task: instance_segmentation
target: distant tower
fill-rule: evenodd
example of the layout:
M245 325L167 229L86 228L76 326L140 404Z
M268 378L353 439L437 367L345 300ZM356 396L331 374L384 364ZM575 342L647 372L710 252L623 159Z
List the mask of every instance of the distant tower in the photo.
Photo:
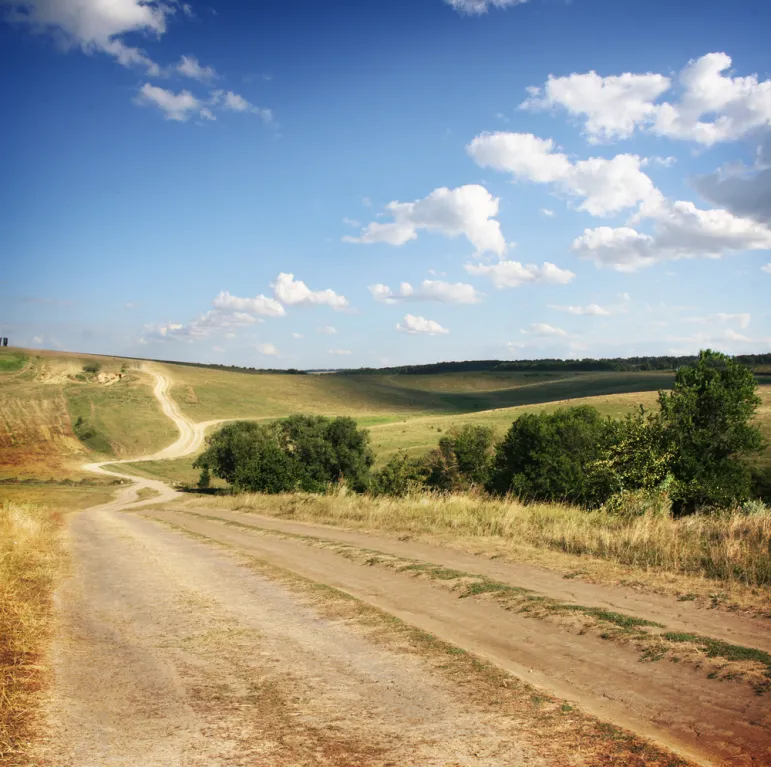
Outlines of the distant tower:
M9 346L8 345L8 339L7 337L3 337L2 340L2 345L5 347Z

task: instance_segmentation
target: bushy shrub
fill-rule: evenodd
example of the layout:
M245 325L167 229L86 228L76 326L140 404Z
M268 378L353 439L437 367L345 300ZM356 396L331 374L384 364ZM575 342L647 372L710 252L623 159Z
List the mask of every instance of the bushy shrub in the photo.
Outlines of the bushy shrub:
M101 369L101 363L94 361L85 364L82 368L83 372L93 375L97 374Z
M399 497L403 497L423 486L425 479L422 463L419 459L412 459L404 452L400 451L391 457L383 467L373 473L369 489L371 494L377 496L381 495Z
M214 475L225 480L237 491L277 493L298 489L309 492L324 492L329 483L345 481L353 490L362 491L368 486L370 468L374 460L367 431L358 429L354 419L344 417L331 419L319 416L298 416L265 425L242 421L228 424L207 440L207 449L196 461L194 466L208 469Z
M475 486L483 487L489 478L490 468L494 445L494 431L488 427L476 425L466 425L459 429L454 429L440 439L438 447L426 455L422 461L425 484L430 488L443 491L456 491L468 489Z
M615 434L614 424L589 405L556 410L551 413L525 414L513 423L503 441L497 448L488 487L490 491L500 494L512 493L523 500L565 501L585 506L598 506L611 495L613 489L607 473L595 471L595 464L606 456Z

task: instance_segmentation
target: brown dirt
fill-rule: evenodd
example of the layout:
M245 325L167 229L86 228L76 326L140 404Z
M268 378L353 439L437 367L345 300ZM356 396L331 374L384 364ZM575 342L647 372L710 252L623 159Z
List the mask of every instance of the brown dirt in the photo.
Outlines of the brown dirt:
M576 702L584 711L627 728L708 764L767 765L771 759L771 709L765 696L757 696L744 684L715 681L678 663L641 663L633 649L589 635L571 634L546 623L500 610L497 606L481 601L464 599L404 574L362 566L345 560L331 551L307 547L300 542L265 536L178 512L155 510L145 514L202 535L319 582L336 587L446 641L483 656L509 672L559 696Z
M86 512L76 517L70 529L76 571L58 595L60 628L51 656L55 683L46 711L47 729L32 764L62 767L240 765L383 765L445 766L450 765L547 765L529 746L516 721L468 703L420 657L390 650L347 621L327 619L279 584L242 567L226 555L139 518L108 511Z
M466 572L482 575L490 579L514 586L524 587L557 600L610 610L664 624L666 630L700 634L736 644L754 647L771 653L771 620L734 614L720 610L706 610L689 601L678 601L659 594L637 591L629 587L600 585L566 578L552 570L527 564L507 562L478 555L468 554L432 544L367 533L320 524L296 522L249 513L184 506L187 513L215 516L220 519L271 530L334 541L375 550L406 559L415 559Z

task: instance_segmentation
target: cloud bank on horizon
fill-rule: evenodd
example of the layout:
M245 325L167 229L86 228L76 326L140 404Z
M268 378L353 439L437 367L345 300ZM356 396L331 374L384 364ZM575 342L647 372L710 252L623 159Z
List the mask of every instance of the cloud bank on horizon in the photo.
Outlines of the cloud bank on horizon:
M152 231L141 243L149 252L141 268L160 270L159 289L120 301L141 317L121 319L116 352L163 344L185 359L207 360L211 352L242 364L254 355L282 360L289 366L317 366L331 354L365 366L386 355L408 361L497 356L621 356L639 353L690 353L707 344L735 352L771 352L771 262L771 79L747 67L742 51L707 49L689 57L672 44L665 67L641 45L630 45L630 67L616 51L599 66L583 67L543 54L526 68L540 76L520 81L513 53L506 76L520 91L495 86L505 54L474 65L490 77L447 75L417 55L405 77L432 79L457 89L444 105L453 127L422 140L420 132L434 130L436 110L420 104L440 97L427 91L389 90L386 62L367 62L369 75L381 84L382 110L369 112L332 93L337 79L364 95L367 83L337 74L350 62L344 50L322 61L327 87L311 81L312 57L288 65L279 47L268 51L276 64L283 61L285 92L276 89L263 55L232 46L221 24L258 23L236 3L216 10L173 0L0 0L9 41L38 41L24 56L67 56L85 79L98 70L100 88L118 93L113 106L140 134L115 143L115 179L134 179L134 194L153 200ZM543 0L421 0L420 7L481 52L500 24L524 36L545 11ZM35 345L51 344L67 295L32 299L11 296L17 315L9 334ZM184 279L188 294L170 298L179 274L162 268L176 233L186 238L189 229L216 246ZM83 160L83 184L96 171L85 148L110 134L76 135L75 129L62 143ZM86 249L99 205L83 200L70 247ZM43 240L18 268L18 282L34 287ZM85 320L63 345L80 343L101 331L81 298ZM495 108L469 117L465 104L480 90ZM45 197L55 220L77 187ZM89 107L71 98L64 114L85 121ZM160 130L177 132L155 154L148 139ZM340 336L343 348L320 349L317 333ZM578 0L550 13L587 13ZM22 111L25 101L13 92L4 102ZM31 305L48 314L45 322L30 320ZM108 259L111 279L121 274L119 259ZM73 271L85 275L95 261L76 262ZM318 324L326 312L335 312L336 326ZM211 200L212 189L223 198L205 207L194 195ZM306 80L291 80L294 67L304 68ZM118 155L126 148L134 159L123 164ZM40 178L39 168L29 166L30 179ZM379 127L390 120L403 131ZM343 12L331 2L330 15Z

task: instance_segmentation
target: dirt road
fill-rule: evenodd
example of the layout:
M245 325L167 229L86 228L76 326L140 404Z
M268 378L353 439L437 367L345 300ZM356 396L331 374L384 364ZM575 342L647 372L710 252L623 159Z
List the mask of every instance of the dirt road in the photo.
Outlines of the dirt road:
M771 763L771 706L742 682L713 680L686 664L642 663L632 648L504 610L485 600L464 599L428 581L348 560L338 554L276 533L326 538L463 569L558 595L665 621L672 628L769 646L767 625L623 590L566 582L548 573L409 542L222 511L194 514L166 508L179 495L158 481L143 479L111 503L74 515L69 528L74 570L57 595L59 626L52 652L53 684L35 764L60 767L242 765L438 765L672 765L684 763L674 753L700 764L762 765ZM169 380L156 371L156 396L180 430L180 439L152 459L176 457L199 449L207 424L194 424L181 415L169 395ZM163 494L146 502L134 502L136 487L152 487ZM637 737L609 728L602 721L621 725ZM478 664L476 656L492 661L493 667ZM105 463L90 468L110 474ZM294 582L287 570L307 580Z

